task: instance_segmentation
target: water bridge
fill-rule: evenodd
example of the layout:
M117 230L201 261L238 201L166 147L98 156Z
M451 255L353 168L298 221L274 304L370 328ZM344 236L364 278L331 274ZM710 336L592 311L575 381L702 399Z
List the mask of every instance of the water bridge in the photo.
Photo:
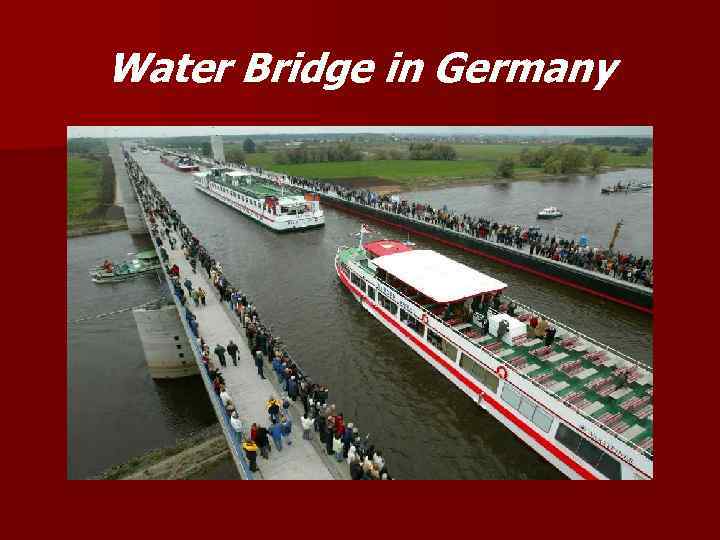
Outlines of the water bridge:
M166 316L159 328L156 319L136 318L146 355L162 345L181 352L176 353L173 369L188 370L199 373L221 426L234 461L242 479L350 479L346 462L338 463L323 450L316 436L313 441L303 440L300 422L302 408L293 402L289 411L293 423L292 444L279 451L273 446L269 460L262 459L258 453L257 463L260 471L251 472L238 436L230 424L228 415L202 363L199 339L195 338L183 315L185 310L176 296L172 293L173 304L163 306L164 312L170 311L176 326L169 325ZM269 424L266 403L270 395L278 397L283 394L275 384L275 377L268 364L268 378L260 379L245 338L244 329L226 303L220 300L215 288L201 267L194 274L180 247L183 241L173 232L177 240L174 251L166 241L163 246L169 255L168 266L177 265L180 269L181 283L189 276L194 288L201 287L207 292L205 307L191 307L199 326L199 333L212 350L218 342L224 346L232 339L238 346L238 366L234 367L231 358L227 356L228 367L219 367L225 380L226 388L243 423L244 432L248 433L253 421L265 426ZM130 210L127 214L129 229L136 233L151 231L147 216L141 204L134 183L130 181L121 146L115 143L110 149L117 180L124 195L123 202ZM162 269L162 277L170 291L174 290L169 275ZM154 247L160 257L157 241L153 238Z

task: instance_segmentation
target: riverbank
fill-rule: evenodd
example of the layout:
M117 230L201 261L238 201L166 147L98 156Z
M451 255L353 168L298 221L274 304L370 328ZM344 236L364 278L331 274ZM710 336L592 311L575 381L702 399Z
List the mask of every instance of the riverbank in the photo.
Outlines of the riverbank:
M352 145L365 157L354 161L323 161L300 163L279 163L276 156L286 149L279 147L270 148L264 152L244 154L244 159L248 165L290 175L342 184L351 187L379 190L384 193L436 189L461 185L478 185L494 183L503 183L526 180L543 181L566 177L569 175L548 174L536 163L531 167L527 155L545 148L560 148L554 145L514 144L449 144L456 153L457 159L447 160L424 160L408 159L408 145L399 142L379 145L356 143ZM622 170L626 168L652 168L653 160L652 148L642 155L630 155L621 148L612 148L593 145L571 145L583 154L592 151L606 150L599 173L593 173L589 159L578 165L580 169L572 175L590 175ZM497 171L501 163L510 160L514 163L513 178L497 178ZM311 150L321 148L323 144L307 143L302 146Z
M115 172L109 155L86 154L68 155L67 162L67 237L75 237L90 234L97 234L127 229L127 225L122 207L116 205Z
M125 463L117 465L93 478L104 480L167 480L190 479L203 479L205 475L213 475L213 470L220 466L231 457L225 438L219 425L215 424L177 442L175 446L153 450L143 455L131 459Z
M599 172L582 171L575 174L557 175L543 173L535 169L525 170L511 178L499 178L493 175L472 177L461 176L453 177L418 177L402 181L395 179L375 176L369 177L358 176L354 177L337 177L319 178L325 182L340 185L351 188L371 190L381 195L409 192L428 191L462 186L467 187L496 184L505 184L523 181L535 181L539 182L561 180L574 176L594 176L606 173L626 170L628 167L611 167L607 166L601 168ZM276 172L283 172L278 170L271 169Z

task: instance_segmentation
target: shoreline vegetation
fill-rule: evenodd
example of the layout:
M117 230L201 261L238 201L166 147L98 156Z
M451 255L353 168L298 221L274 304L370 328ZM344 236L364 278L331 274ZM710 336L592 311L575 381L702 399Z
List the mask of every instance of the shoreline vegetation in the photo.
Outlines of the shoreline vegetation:
M226 439L217 423L185 438L178 440L174 446L155 449L130 459L124 463L116 465L97 475L89 478L95 480L162 480L201 479L215 468L231 459Z
M429 149L426 155L413 150L419 145L394 143L376 144L316 144L304 142L299 146L288 148L280 146L231 143L225 145L227 159L234 162L245 161L248 165L287 174L363 189L371 189L381 194L520 181L548 181L579 175L594 175L631 168L652 168L652 147L615 146L604 144L460 144L436 145L437 153ZM434 159L422 159L430 154Z
M95 141L91 144L80 144L69 140L67 162L67 223L66 234L68 238L92 234L97 234L127 229L123 208L115 205L115 172L104 141Z

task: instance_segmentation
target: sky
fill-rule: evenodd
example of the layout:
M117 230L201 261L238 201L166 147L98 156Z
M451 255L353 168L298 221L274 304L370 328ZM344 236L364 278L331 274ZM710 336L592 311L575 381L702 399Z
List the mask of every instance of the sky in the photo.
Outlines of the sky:
M399 134L475 135L523 135L546 136L635 136L652 137L652 126L646 126L215 126L68 126L67 131L68 138L83 137L133 137L200 136L213 134L228 135L265 135L323 133L376 133Z

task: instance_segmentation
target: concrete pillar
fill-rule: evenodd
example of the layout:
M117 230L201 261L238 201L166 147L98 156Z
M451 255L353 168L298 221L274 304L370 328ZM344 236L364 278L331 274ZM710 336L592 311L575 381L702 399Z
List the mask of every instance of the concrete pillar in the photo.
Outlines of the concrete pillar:
M178 311L174 304L166 304L156 307L141 308L133 310L133 315L135 319L151 377L155 379L167 379L184 377L198 374L197 365L189 342L179 317Z

